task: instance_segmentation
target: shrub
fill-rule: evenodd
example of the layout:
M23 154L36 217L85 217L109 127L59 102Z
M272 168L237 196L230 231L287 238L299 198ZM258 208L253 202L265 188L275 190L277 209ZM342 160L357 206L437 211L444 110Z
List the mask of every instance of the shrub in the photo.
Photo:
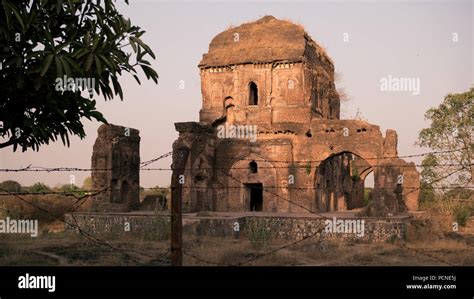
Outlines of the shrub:
M48 192L52 190L49 187L43 183L39 182L36 183L28 188L30 192L40 193L41 192Z
M25 200L23 201L16 197L10 196L3 199L2 210L5 217L9 217L15 219L35 219L41 222L48 223L52 222L58 219L64 219L64 215L72 211L75 200L74 198L56 195L25 195L21 197Z
M9 192L14 192L16 193L21 191L22 189L22 185L17 182L12 180L8 180L0 183L0 188Z
M454 217L457 223L461 226L465 226L469 217L471 212L469 207L467 205L463 205L459 204L461 205L457 205L453 210Z
M266 227L266 223L265 219L257 218L248 219L246 223L245 229L245 233L252 245L256 249L260 249L270 243L271 239L271 234L270 230Z
M420 193L419 198L420 206L423 208L430 208L439 198L434 189L430 184L422 181L420 185Z

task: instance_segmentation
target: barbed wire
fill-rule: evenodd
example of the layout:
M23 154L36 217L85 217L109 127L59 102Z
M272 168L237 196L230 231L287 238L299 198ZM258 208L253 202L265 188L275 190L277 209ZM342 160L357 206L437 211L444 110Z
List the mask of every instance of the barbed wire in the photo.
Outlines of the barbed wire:
M88 239L93 241L100 245L106 246L114 250L127 254L126 252L133 252L146 256L148 255L134 250L126 250L112 246L106 241L97 238L83 231L78 224L75 216L71 213L73 219L76 225L69 223L46 210L33 204L27 200L23 199L20 195L36 195L57 194L75 197L77 201L84 203L86 199L99 194L93 192L109 192L113 190L85 190L81 192L92 193L79 196L72 193L81 191L70 191L60 192L50 191L46 192L12 193L4 189L0 188L4 193L0 195L6 195L13 196L41 211L48 214L70 226L77 228L80 234ZM264 253L258 254L250 259L234 264L226 264L209 261L192 254L183 252L186 255L205 263L215 265L239 266L247 264L259 259L300 243L319 234L321 238L322 228L313 234L306 236L301 239ZM253 187L260 188L282 200L303 209L324 219L329 219L328 217L283 197L278 194L264 189L288 188L301 189L326 189L328 188L306 187L294 187L286 186L277 186ZM28 167L11 171L71 171L71 169L78 171L84 171L87 169L76 168L45 168L33 169L29 165ZM447 264L452 265L451 263L409 247L401 246L400 248L410 250L437 260ZM141 167L148 165L169 156L173 153L169 152L154 159L141 163ZM438 154L442 152L432 152L418 155L399 156L394 158L422 156L430 154ZM213 168L222 172L240 184L245 184L226 172L223 171L219 168ZM441 178L443 179L454 174L464 169L464 167ZM245 186L230 186L228 187L218 187L221 188L249 188ZM291 163L288 161L277 161L261 160L264 162L280 162ZM464 187L455 186L448 189L465 188L469 189L473 187ZM181 188L200 188L193 186L181 186ZM412 192L422 189L420 187L413 187ZM167 189L169 188L152 187L147 189ZM12 169L0 169L0 171L9 171ZM447 189L449 188L439 187L435 189ZM309 161L298 161L302 163L306 163ZM156 256L147 256L151 258L156 258ZM380 188L383 189L394 189L392 188ZM457 167L463 164L456 164ZM443 153L453 151L443 151ZM117 169L115 168L109 170Z
M127 253L131 252L152 258L160 258L163 256L151 256L145 253L136 250L119 248L112 245L108 242L97 237L83 230L78 223L73 213L70 214L73 219L75 223L74 224L67 221L45 209L25 199L18 195L13 194L11 195L15 197L21 201L46 214L62 222L66 225L71 227L77 229L80 235L93 242L99 245L105 246L112 250L125 254L136 261L138 263L141 261ZM8 192L6 189L0 188L1 192Z
M218 169L225 170L229 169L238 170L249 169L249 167L201 167L197 169L193 168L145 168L139 169L145 171L171 171L173 170L180 171L195 170L193 171L208 170L220 170ZM308 168L309 165L291 165L289 166L258 166L258 169L274 169L303 168ZM355 165L354 168L364 168L368 169L381 167L380 168L388 167L386 165ZM449 163L451 164L437 165L433 165L429 167L446 167L461 166L466 164L462 163ZM420 167L426 166L421 164L414 164L416 165L395 166L393 167L404 168L410 168L411 166ZM250 159L247 161L256 162L264 162L256 160ZM465 165L467 166L473 166L473 163Z
M12 196L46 214L78 231L80 235L91 241L95 242L96 244L104 246L128 256L139 264L140 260L130 255L129 253L139 254L148 258L155 259L162 259L169 253L170 249L162 255L154 256L132 249L124 249L113 246L108 242L90 234L82 229L78 223L74 213L78 208L86 202L86 200L102 193L111 191L110 185L109 187L99 190L93 192L76 190L70 191L56 192L52 191L46 192L38 192L44 195L48 193L61 194L67 196L73 196L76 200L73 210L69 212L75 224L69 222L41 207L23 198L21 195L25 195L25 193L12 193L5 189L1 188L0 189L3 193L1 195L7 195ZM86 194L78 196L73 192L86 192ZM166 154L154 159L156 161L167 156ZM29 192L30 194L36 192ZM38 193L34 194L38 196ZM7 209L3 209L5 210L10 211Z
M36 166L32 166L34 167L15 169L0 169L0 172L71 172L88 172L95 171L100 172L117 171L121 169L120 167L114 168L84 168L66 167L48 168ZM200 167L199 169L191 168L140 168L140 171L169 171L206 170L229 169L229 167ZM307 168L309 165L291 165L289 166L258 166L258 169L276 169L299 168ZM353 168L364 168L368 169L381 167L380 168L387 167L387 165L357 165ZM464 165L466 164L460 163L449 163L451 164L437 165L432 165L429 167L451 167ZM418 164L413 165L409 165L395 166L401 168L409 168L412 166L419 167L423 167L426 165ZM238 170L247 169L248 167L232 167L232 169ZM248 161L255 162L264 162L260 160L248 159ZM473 163L465 165L467 166L473 166ZM302 162L293 162L296 163L304 163Z
M23 195L33 195L37 196L56 195L69 197L73 197L78 200L82 200L83 198L92 197L104 192L112 192L117 191L112 189L86 190L79 189L75 191L50 191L28 192L18 192L0 193L0 196ZM228 186L224 187L216 186L181 186L181 188L188 189L213 189L217 190L226 189L236 189L261 188L256 186L249 187L247 186ZM262 189L280 189L303 190L326 190L330 188L318 187L295 187L291 184L287 185L275 186L266 186ZM466 186L434 187L421 188L413 186L404 186L403 189L417 189L444 190L467 189L474 189L474 186ZM141 187L139 191L144 193L148 190L165 191L170 191L172 187L149 187L145 188ZM392 187L365 187L366 189L375 190L392 190ZM87 193L79 196L73 193ZM241 184L246 185L246 183L240 182ZM86 194L88 193L95 193L93 194Z
M143 167L153 163L159 160L167 157L172 155L173 153L173 151L169 151L171 152L166 153L155 158L144 162L139 163L143 166L140 167Z
M440 151L433 151L419 154L405 155L392 156L372 157L362 157L350 151L344 151L338 152L332 155L327 158L319 160L303 160L297 161L300 163L305 163L322 162L332 157L338 156L344 153L352 154L358 157L362 160L379 160L409 158L420 157L430 155L436 155L446 153L456 152L466 150L471 148L469 147L465 147L463 148L450 150ZM226 157L226 159L237 160L259 161L263 162L278 163L294 163L293 161L283 160L266 160L268 159L257 160L246 158L238 158Z
M70 167L54 167L32 166L31 164L26 167L18 168L0 168L0 172L77 172L100 171L115 171L125 167L120 167L120 166L109 168L92 168ZM226 157L226 159L233 160L276 163L303 164L301 163L319 163L327 160L329 158L317 160L297 160L293 161L281 160L254 159L244 158L230 158ZM188 170L195 170L191 168L176 169L170 168L144 168L147 166L157 161L172 155L173 151L161 155L153 159L140 163L140 171L155 171ZM435 151L413 155L396 156L359 158L361 160L382 160L398 158L418 157L420 156L433 155L452 152L461 151L469 148L464 148L460 149L443 151ZM278 168L299 167L304 168L308 165L292 165L290 166L261 166L258 168ZM432 167L447 167L465 165L462 163L450 163L446 164L429 166ZM360 165L354 167L365 168L386 167L386 165ZM206 168L199 168L203 170L207 170L218 169L218 167L210 167ZM410 167L410 165L401 165L400 168ZM425 165L419 164L415 164L416 167L422 167ZM247 169L244 167L240 168L233 168L236 169ZM472 163L467 165L469 166L474 165Z
M245 261L234 264L227 264L227 266L241 266L247 264L264 257L268 256L285 249L293 246L313 237L317 236L319 233L320 241L321 241L322 234L323 228L301 239L271 250L267 252L258 254L250 259ZM392 245L402 249L406 249L416 253L430 258L451 266L455 266L455 265L447 261L435 256L426 253L413 248L402 245L398 245L394 243ZM215 265L222 265L219 263L213 262L194 255L185 254L199 261L204 262L208 264ZM331 219L323 215L314 211L298 204L295 204L302 208L325 219ZM464 169L462 168L449 173L437 180L441 180L446 178ZM276 196L280 198L291 203L291 201L278 195ZM421 187L418 187L417 190L421 189ZM414 190L410 192L417 191Z

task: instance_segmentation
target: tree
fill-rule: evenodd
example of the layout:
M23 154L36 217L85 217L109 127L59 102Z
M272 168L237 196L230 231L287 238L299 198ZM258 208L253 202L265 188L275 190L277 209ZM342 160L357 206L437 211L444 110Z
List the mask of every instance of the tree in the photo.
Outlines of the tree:
M47 192L51 191L52 190L48 186L41 182L38 182L36 183L30 187L29 186L29 191L36 193Z
M6 190L4 191L16 193L21 191L22 189L22 188L21 184L15 181L11 180L7 180L0 183L0 189L3 189L1 191Z
M140 39L145 32L118 12L112 0L97 1L57 0L2 0L0 14L0 135L3 139L0 144L0 148L12 146L14 151L20 146L24 152L28 149L38 150L40 146L56 140L60 137L64 145L69 146L69 135L76 135L84 139L85 134L82 122L83 118L93 119L106 123L104 116L97 110L93 94L102 95L105 100L111 100L115 94L124 100L119 78L123 73L130 73L140 85L137 71L140 67L147 78L157 83L158 75L145 58L149 56L155 59L154 52Z
M464 93L447 95L442 103L437 107L431 108L425 113L425 118L431 121L430 128L425 128L420 131L417 144L423 147L427 147L440 153L427 155L423 160L422 165L421 179L425 186L431 186L434 184L448 183L462 185L472 183L472 176L473 170L472 165L474 145L473 146L474 107L473 103L474 99L474 87Z

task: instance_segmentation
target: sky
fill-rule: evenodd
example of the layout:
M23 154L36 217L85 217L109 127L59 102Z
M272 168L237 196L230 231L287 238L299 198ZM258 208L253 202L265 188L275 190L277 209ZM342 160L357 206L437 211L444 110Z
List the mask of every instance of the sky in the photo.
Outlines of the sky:
M473 1L423 1L419 2L395 1L238 1L180 1L176 2L131 0L129 6L118 0L118 7L120 12L146 31L142 38L154 51L157 57L152 63L160 77L157 85L141 76L142 86L129 75L121 77L124 100L105 101L98 96L97 107L110 123L138 129L141 137L140 152L142 162L171 151L173 142L178 136L174 128L174 122L198 121L201 98L198 64L213 37L228 28L269 15L301 24L317 43L324 47L334 63L340 78L337 83L337 88L343 88L349 99L341 104L341 118L354 118L357 114L371 123L379 125L384 135L386 129L395 129L398 133L398 151L400 155L418 154L428 151L415 145L419 130L430 125L424 118L425 111L440 104L447 94L467 91L474 83L474 6ZM18 168L29 166L90 168L92 151L99 123L84 119L86 139L71 138L71 145L68 149L60 141L40 148L39 152L13 152L12 147L0 149L0 168ZM79 187L90 172L63 172L39 173L33 172L11 173L0 172L0 181L13 179L27 186L39 181L52 186L70 183L71 174ZM145 187L170 185L171 171L143 171L140 178L140 185ZM380 83L391 78L406 78L419 83L419 90L404 91L384 90ZM149 166L157 168L170 168L171 158L165 158ZM419 163L419 158L406 159ZM183 81L185 88L179 89Z

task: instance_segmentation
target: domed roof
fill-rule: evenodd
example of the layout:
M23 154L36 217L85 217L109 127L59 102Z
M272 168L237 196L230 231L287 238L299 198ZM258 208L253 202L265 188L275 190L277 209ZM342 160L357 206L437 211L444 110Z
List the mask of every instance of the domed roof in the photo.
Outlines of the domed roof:
M324 55L325 60L331 61L321 49L309 36L301 26L285 20L279 20L272 16L266 16L256 21L247 23L222 32L213 38L210 44L208 53L203 55L203 58L199 64L199 67L209 67L258 62L290 61L297 62L304 60L308 45L315 52L316 56Z

